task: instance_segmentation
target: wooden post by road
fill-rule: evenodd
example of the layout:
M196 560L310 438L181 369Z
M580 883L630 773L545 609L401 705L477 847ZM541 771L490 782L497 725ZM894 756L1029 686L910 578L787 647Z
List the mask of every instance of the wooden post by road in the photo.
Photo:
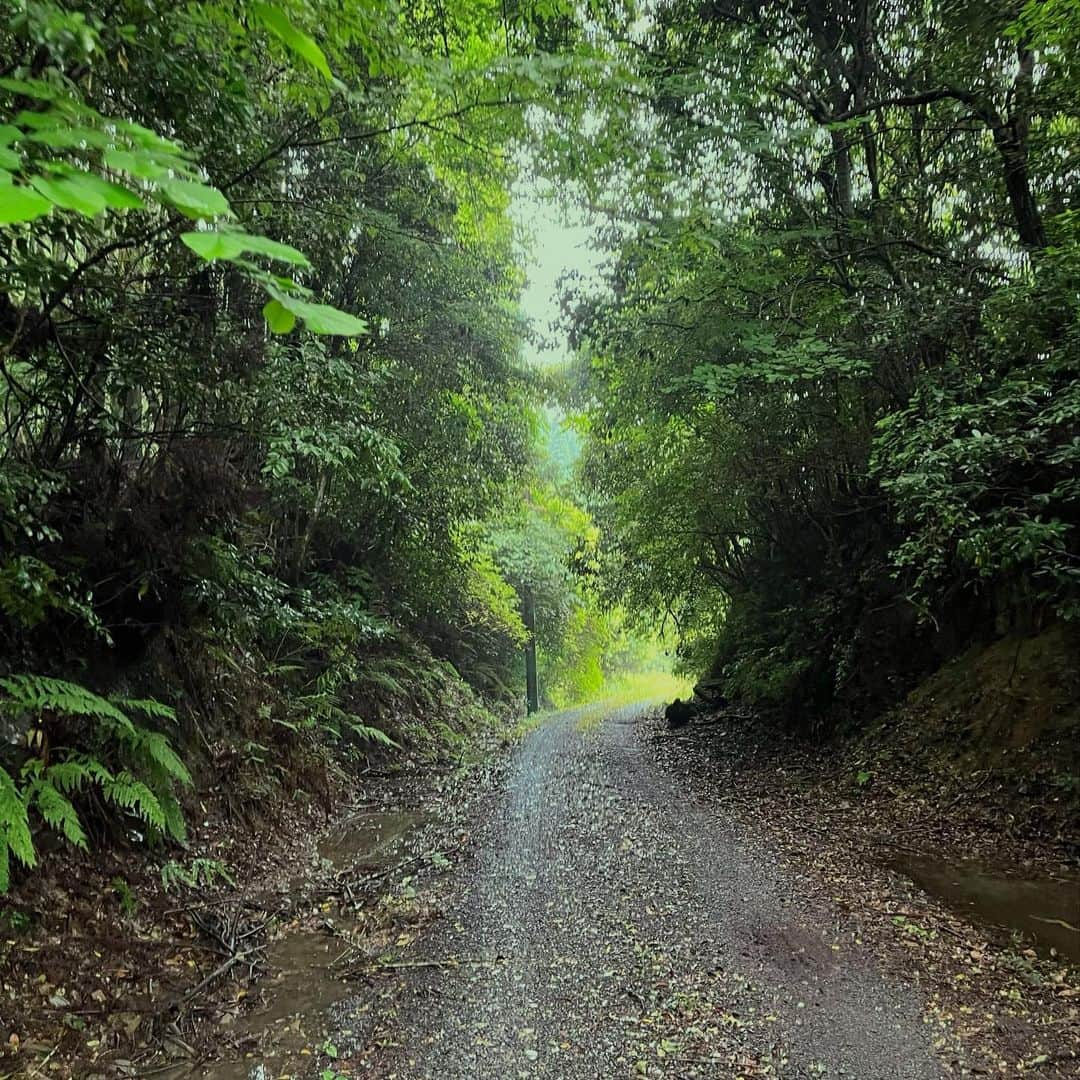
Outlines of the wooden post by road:
M535 607L533 595L530 589L525 589L523 599L523 620L529 636L525 645L527 712L530 716L539 710L539 703L535 630Z

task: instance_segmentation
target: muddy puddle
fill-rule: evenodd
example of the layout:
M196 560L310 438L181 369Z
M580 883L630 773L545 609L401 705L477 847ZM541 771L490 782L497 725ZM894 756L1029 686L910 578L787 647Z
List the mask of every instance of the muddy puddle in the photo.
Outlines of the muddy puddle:
M420 811L364 811L351 817L325 837L318 847L320 857L327 860L337 869L345 869L360 863L377 867L387 865L393 861L400 844L428 821L428 815Z
M361 946L363 937L361 922L344 917L327 915L311 927L293 930L271 942L266 952L267 974L250 987L245 996L260 1003L254 1009L222 1024L221 1038L233 1060L180 1066L154 1075L160 1080L195 1080L200 1077L223 1080L274 1080L282 1076L304 1076L323 1047L328 1029L327 1010L357 993L345 976L345 960L353 942ZM430 818L417 811L363 811L348 819L319 843L318 855L338 870L362 867L375 871L392 865L404 856L404 845Z
M974 920L1020 934L1044 957L1052 951L1080 964L1080 880L1028 879L1007 876L975 864L945 862L925 855L900 853L890 861L890 866L912 880L928 893L942 900L954 910Z

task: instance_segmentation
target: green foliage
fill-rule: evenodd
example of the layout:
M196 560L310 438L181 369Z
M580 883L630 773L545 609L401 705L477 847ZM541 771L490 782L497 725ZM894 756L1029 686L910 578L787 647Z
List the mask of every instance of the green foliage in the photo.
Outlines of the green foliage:
M10 884L10 857L31 868L37 862L30 812L76 847L86 848L87 836L73 798L95 792L123 816L137 818L150 838L165 837L183 841L185 833L183 815L174 789L192 784L191 775L164 735L135 724L127 713L136 712L156 719L174 720L173 710L152 700L107 700L76 684L36 675L17 675L0 678L0 713L21 722L28 732L27 744L31 751L14 775L0 765L0 892L6 892ZM64 746L64 737L79 731L78 721L90 721L90 730L78 732L78 743L91 749L89 753Z
M554 123L543 161L605 214L612 267L605 289L583 288L571 295L590 507L601 530L605 596L640 615L664 611L679 628L685 664L722 678L729 692L810 726L891 702L950 651L991 627L1037 627L1046 618L1075 617L1080 596L1076 471L1077 229L1074 199L1080 80L1074 49L1080 27L1075 3L985 4L974 18L963 5L931 3L911 12L860 2L771 7L743 2L708 7L675 1L630 31L609 22L607 47L634 83L633 96L588 89L601 138L577 154L575 125ZM597 167L596 157L640 163L615 172Z
M1048 258L1036 279L1001 291L988 312L987 361L975 369L943 371L918 389L908 405L881 420L872 461L895 505L906 535L894 552L895 566L911 574L913 594L928 617L940 609L939 599L956 581L974 581L997 592L1002 608L1044 605L1067 619L1080 618L1080 570L1076 555L1076 508L1080 501L1080 323L1075 296L1076 255ZM1066 333L1057 325L1067 311L1071 317Z
M124 915L129 917L134 914L137 909L137 899L127 880L120 876L115 876L110 884L114 894Z
M234 888L235 882L223 863L216 859L196 857L183 864L176 860L169 860L162 864L160 874L163 889L167 892L183 887L194 890L212 887L220 881Z
M318 334L360 335L367 332L366 322L328 305L311 303L312 291L291 279L276 276L247 258L254 255L303 267L310 266L305 256L294 248L229 225L236 216L225 193L207 181L205 172L179 140L164 137L139 123L98 110L63 68L64 53L76 53L87 68L104 65L109 47L129 48L134 40L134 24L113 27L103 18L72 15L49 3L30 6L51 24L47 41L39 40L44 25L29 16L10 23L14 49L42 47L47 65L40 77L0 79L0 96L7 96L11 122L5 124L0 164L0 225L29 231L29 244L38 243L56 228L45 218L70 214L93 220L103 215L143 212L151 219L148 235L175 234L176 216L221 226L205 232L185 232L179 239L203 261L227 261L271 296L271 302ZM267 4L209 5L203 17L225 19L238 36L247 36L249 26L261 24L328 79L332 77L323 52L313 40L295 27L282 11ZM282 332L282 318L274 313L266 318L276 332ZM78 34L55 36L56 25L77 28ZM94 228L106 234L115 226L95 222ZM160 219L171 210L175 214L163 225ZM254 19L244 18L249 7Z
M485 701L512 699L523 632L516 593L496 563L488 534L527 482L541 387L519 364L524 327L515 307L522 282L506 203L515 168L510 139L525 132L521 102L553 93L560 73L533 53L534 13L454 3L438 12L391 3L257 2L86 4L7 2L0 25L0 229L6 237L0 264L0 671L95 672L103 687L129 686L179 702L182 744L150 730L173 722L149 701L79 695L64 683L11 686L52 725L36 779L7 770L21 796L32 779L42 791L28 810L70 835L102 803L139 818L149 834L180 832L179 808L168 784L187 782L182 760L212 748L230 798L281 783L317 785L336 762L426 741L438 722L455 735L490 718ZM14 807L5 819L19 839L21 817Z

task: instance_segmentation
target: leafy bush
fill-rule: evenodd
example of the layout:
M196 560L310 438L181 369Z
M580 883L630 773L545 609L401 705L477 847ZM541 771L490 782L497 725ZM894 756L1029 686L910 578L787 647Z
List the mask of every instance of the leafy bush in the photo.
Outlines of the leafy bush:
M880 420L872 463L906 533L894 553L894 563L912 583L913 596L926 614L940 613L954 592L971 584L994 595L994 606L1026 625L1035 609L1046 608L1067 619L1080 618L1080 309L1076 298L1080 272L1080 256L1050 252L1035 279L1001 291L988 308L984 343L989 360L975 368L957 365L925 380L908 405ZM1069 215L1072 230L1080 228L1080 215Z

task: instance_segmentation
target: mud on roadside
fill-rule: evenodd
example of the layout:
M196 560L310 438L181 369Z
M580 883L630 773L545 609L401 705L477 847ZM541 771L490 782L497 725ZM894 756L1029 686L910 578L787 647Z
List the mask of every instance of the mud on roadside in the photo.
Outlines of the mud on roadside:
M377 999L399 950L438 912L440 880L469 849L468 811L495 781L497 755L463 768L407 766L370 776L339 795L331 812L311 806L280 805L276 819L258 828L212 815L192 824L189 848L181 857L211 859L229 875L193 889L173 880L166 889L160 869L168 859L108 847L39 871L0 904L0 1077L35 1076L94 1080L107 1077L220 1078L316 1074L335 1062L327 1009L341 999Z

